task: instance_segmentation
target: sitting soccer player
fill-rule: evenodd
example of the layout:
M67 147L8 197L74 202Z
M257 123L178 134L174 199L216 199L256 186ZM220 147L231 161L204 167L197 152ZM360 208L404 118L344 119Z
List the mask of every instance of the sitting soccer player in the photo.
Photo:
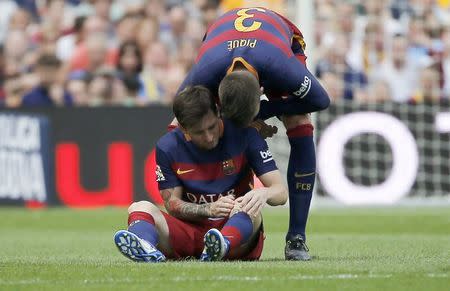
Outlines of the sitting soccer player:
M270 205L283 205L287 199L287 192L279 172L272 157L266 153L268 149L267 144L254 128L237 128L229 121L220 119L217 107L210 91L203 86L194 86L185 89L174 98L173 110L180 126L162 137L156 145L157 179L167 212L163 212L151 202L143 201L133 203L129 208L128 230L121 230L116 233L114 239L117 246L124 255L134 261L153 262L163 261L167 258L176 259L195 257L205 261L213 261L225 259L258 260L262 252L264 238L263 234L261 210L266 203ZM257 175L264 187L253 190L253 172Z

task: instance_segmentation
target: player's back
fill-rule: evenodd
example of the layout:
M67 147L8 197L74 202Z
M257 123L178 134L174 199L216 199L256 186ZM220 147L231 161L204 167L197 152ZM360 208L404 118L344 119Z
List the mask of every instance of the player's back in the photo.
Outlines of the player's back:
M202 58L203 54L208 54L212 53L218 56L223 56L225 51L230 52L235 55L243 54L246 51L257 48L258 52L271 47L275 47L287 54L293 53L290 50L293 33L283 17L272 11L265 8L256 7L252 8L235 9L226 13L219 18L209 27L207 32L199 54L198 59Z
M211 25L208 30L196 60L195 71L185 85L203 84L215 92L218 87L220 81L225 75L232 65L234 61L239 61L245 65L250 71L256 71L262 83L270 77L266 75L268 64L273 63L281 63L294 55L291 48L293 33L292 28L283 17L272 11L265 8L255 7L251 8L234 9L228 12L223 15Z

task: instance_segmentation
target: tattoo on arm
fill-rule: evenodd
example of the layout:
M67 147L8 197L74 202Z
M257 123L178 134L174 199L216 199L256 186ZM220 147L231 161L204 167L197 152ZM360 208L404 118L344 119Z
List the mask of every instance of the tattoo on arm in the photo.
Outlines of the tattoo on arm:
M173 188L169 189L161 190L161 194L164 201L165 206L168 212L175 217L187 220L197 220L201 218L210 217L210 203L204 204L198 204L186 202L182 200L174 194L174 189Z

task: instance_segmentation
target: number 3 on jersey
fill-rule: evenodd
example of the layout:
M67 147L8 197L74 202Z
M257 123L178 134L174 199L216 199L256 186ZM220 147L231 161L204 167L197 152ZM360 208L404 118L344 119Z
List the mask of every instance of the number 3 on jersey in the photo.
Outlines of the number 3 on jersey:
M256 10L261 12L265 12L265 10L261 8L245 8L237 11L237 15L239 16L234 22L234 26L237 31L242 32L251 32L257 30L261 27L262 23L258 21L253 21L250 26L245 26L244 24L244 20L255 17L253 16L255 15L246 13L250 10Z

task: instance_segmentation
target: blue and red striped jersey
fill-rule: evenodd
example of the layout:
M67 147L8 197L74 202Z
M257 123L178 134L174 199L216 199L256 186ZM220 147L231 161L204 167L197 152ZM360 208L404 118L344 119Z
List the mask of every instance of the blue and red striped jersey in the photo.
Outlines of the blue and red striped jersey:
M160 190L181 186L183 190L183 201L199 204L213 202L222 196L229 195L242 196L253 188L253 173L259 176L277 169L275 162L265 141L254 128L237 128L230 121L224 120L223 132L216 147L211 150L204 150L200 149L187 139L181 130L177 128L166 134L159 140L156 146L157 180Z
M209 27L198 55L196 62L181 86L179 92L187 86L202 85L208 88L217 96L219 83L227 73L232 71L234 64L238 61L243 64L258 77L261 85L269 100L289 95L304 97L308 92L312 75L306 68L304 51L305 45L301 32L288 20L275 12L265 8L256 7L250 8L234 9L223 15Z

